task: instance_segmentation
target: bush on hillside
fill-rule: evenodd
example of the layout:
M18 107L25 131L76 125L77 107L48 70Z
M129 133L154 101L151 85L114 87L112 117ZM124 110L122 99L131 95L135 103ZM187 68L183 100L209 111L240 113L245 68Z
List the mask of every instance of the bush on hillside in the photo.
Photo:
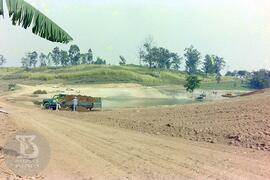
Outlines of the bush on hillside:
M263 69L261 69L261 70L253 72L251 78L248 82L248 84L251 88L258 89L269 88L270 86L270 71Z
M36 95L41 94L48 94L47 91L43 90L37 90L32 93Z

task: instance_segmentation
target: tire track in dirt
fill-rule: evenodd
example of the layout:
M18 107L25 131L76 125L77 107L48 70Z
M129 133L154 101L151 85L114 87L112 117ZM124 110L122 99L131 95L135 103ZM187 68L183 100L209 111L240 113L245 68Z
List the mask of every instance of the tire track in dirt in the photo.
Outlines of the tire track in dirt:
M48 174L55 174L60 179L80 179L92 177L94 175L96 179L117 179L122 178L145 179L265 179L270 178L270 158L268 153L262 152L251 152L251 150L215 144L198 143L184 140L179 138L175 138L145 134L134 131L101 125L91 123L93 119L101 117L102 122L108 120L113 123L115 119L120 118L120 123L126 121L134 114L133 110L127 110L116 112L98 112L83 114L43 111L33 106L24 106L21 104L3 102L5 107L9 108L11 118L21 127L34 129L45 135L52 147L53 155L51 162L48 168L45 172L48 179L52 179ZM178 106L184 111L178 112L176 108L169 108L159 112L158 109L151 108L146 110L142 109L135 113L137 119L133 119L144 125L146 121L150 121L156 118L159 119L156 123L161 128L171 128L166 126L167 123L178 123L173 120L179 121L179 126L194 127L209 126L213 123L231 125L231 114L238 118L236 106L244 102L245 104L238 107L245 113L251 110L256 113L263 112L267 115L261 107L255 103L256 107L248 108L248 104L255 104L246 100L235 100L235 105L229 102L227 107L224 102L214 103L203 105ZM246 117L240 117L239 123L245 126ZM22 93L15 94L13 98L24 98ZM203 120L209 115L213 118L207 121ZM88 119L88 115L93 116L92 120ZM189 116L190 111L196 115ZM222 107L214 107L217 103ZM253 118L251 113L247 118ZM156 132L162 129L152 129ZM220 115L224 119L218 119ZM204 119L198 118L203 115ZM265 104L270 103L264 100ZM154 115L149 117L149 113ZM260 155L263 157L256 159Z
M143 150L143 152L133 146L129 144L124 144L125 141L119 145L111 143L111 141L105 140L107 139L96 135L100 135L95 129L91 129L91 131L96 131L89 134L89 129L85 129L84 126L79 127L78 125L70 124L65 121L62 121L58 119L57 120L61 125L65 124L64 129L68 132L60 132L71 138L75 138L74 141L81 144L83 146L94 154L107 161L113 164L117 168L119 168L124 171L130 171L123 165L123 161L125 161L128 159L136 159L137 164L145 162L149 162L148 167L150 169L164 169L168 172L171 168L175 168L176 162L165 164L166 160L160 164L155 162L158 160L159 162L163 158L158 158L155 154L151 154ZM181 168L184 170L181 174L184 178L184 172L188 172L189 169L183 165L179 166L178 163L177 169ZM76 126L76 132L72 135L68 134L70 130ZM82 137L86 137L87 141L81 141ZM189 174L193 174L191 172L185 176L191 178ZM132 153L128 148L133 148ZM55 125L55 121L51 125ZM61 130L60 128L56 131ZM177 174L179 178L179 176L181 175ZM136 148L136 153L135 151Z
M142 162L150 162L151 166L147 166L146 171L164 170L162 172L165 177L173 173L176 177L195 178L201 177L216 178L220 177L225 178L233 178L246 177L260 179L265 175L270 176L264 164L260 165L262 175L254 165L250 166L247 162L257 163L256 161L249 159L243 159L237 164L234 160L238 156L230 155L219 150L213 150L206 146L203 148L197 146L189 145L168 138L164 140L160 138L142 134L126 131L119 129L114 129L110 128L63 117L41 111L31 113L31 120L27 119L28 115L24 113L25 119L28 123L32 123L38 129L43 129L48 130L55 136L68 142L74 145L76 144L75 149L84 149L84 154L90 154L96 156L98 160L102 159L112 164L111 168L107 169L107 171L113 171L113 169L121 169L117 173L122 171L130 176L131 175L124 171L139 171L132 167L135 163L140 164L145 164ZM173 141L171 145L176 150L165 148L154 143L156 141L166 144ZM234 161L227 164L221 163L220 162L224 161L224 156L233 159ZM149 176L156 177L161 175L150 174L152 173L145 172L144 177ZM116 136L117 137L111 135L116 133L121 130L121 135L126 135L126 137ZM183 156L187 158L193 157L188 164ZM211 154L219 152L217 156L212 156L213 160L211 160ZM48 117L45 119L38 119L40 115ZM168 169L173 169L173 172L168 172ZM169 158L163 155L170 154ZM232 172L228 172L235 168L237 169ZM130 161L129 164L125 165L124 163ZM127 170L125 166L132 169ZM238 164L242 165L242 166L238 168ZM249 171L253 168L257 170ZM115 137L116 142L112 141ZM131 144L127 143L129 139ZM197 162L197 169L192 166L196 167ZM242 164L245 163L244 168ZM105 131L110 131L109 133Z

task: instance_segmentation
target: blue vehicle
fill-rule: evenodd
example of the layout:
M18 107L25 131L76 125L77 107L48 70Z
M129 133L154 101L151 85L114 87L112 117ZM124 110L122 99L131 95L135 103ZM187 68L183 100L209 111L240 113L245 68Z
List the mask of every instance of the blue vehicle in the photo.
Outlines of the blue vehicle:
M101 109L102 107L102 101L100 97L83 96L79 95L72 95L61 94L53 96L53 98L43 99L43 107L46 109L48 109L57 110L57 104L60 110L62 109L71 110L73 105L72 101L76 96L78 99L78 107L81 107L86 109L90 111L95 108Z

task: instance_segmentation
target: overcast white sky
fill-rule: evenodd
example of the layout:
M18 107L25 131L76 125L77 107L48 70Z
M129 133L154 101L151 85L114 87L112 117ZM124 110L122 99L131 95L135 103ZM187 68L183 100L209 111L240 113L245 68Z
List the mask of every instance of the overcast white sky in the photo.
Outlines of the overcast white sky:
M262 68L270 68L270 0L56 0L27 0L47 15L68 32L75 40L70 44L78 44L82 51L86 51L91 47L95 56L99 56L106 59L109 63L114 64L118 63L119 59L119 54L125 56L129 63L138 63L138 58L137 51L139 46L146 37L150 35L154 37L156 44L167 48L178 53L182 56L184 48L192 44L201 52L203 56L207 53L212 54L216 54L225 58L230 69L245 69L252 70ZM28 51L48 52L56 46L66 49L71 45L63 45L47 41L36 36L20 27L12 26L9 19L0 17L0 54L4 55L8 60L7 66L19 66L21 57Z

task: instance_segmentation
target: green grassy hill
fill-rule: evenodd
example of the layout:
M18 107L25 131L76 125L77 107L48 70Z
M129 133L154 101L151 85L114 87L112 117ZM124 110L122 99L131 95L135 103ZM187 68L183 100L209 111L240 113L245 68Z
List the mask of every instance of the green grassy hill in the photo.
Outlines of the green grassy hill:
M125 66L107 65L78 65L80 66L64 67L43 67L37 68L27 71L22 68L0 68L0 79L8 81L19 82L35 82L58 83L75 84L77 83L82 84L105 83L138 83L144 85L150 86L171 84L178 85L182 85L185 83L186 73L178 71L164 70L155 70L144 67L132 65ZM222 83L218 86L222 86L222 88L229 89L235 88L237 89L242 88L237 81L237 87L233 87L234 82L233 78L229 77L223 77ZM214 76L205 77L201 76L200 77L203 81L203 88L212 87L216 84Z

